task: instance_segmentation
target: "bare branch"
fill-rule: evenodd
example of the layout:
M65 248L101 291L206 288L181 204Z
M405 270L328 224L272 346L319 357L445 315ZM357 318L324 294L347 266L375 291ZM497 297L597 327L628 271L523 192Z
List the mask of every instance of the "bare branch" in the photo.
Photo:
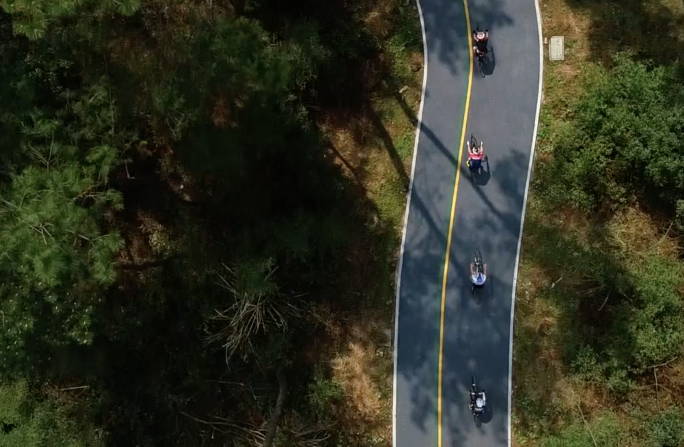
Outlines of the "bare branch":
M287 384L286 379L282 371L278 371L278 378L280 386L279 392L274 410L269 421L267 430L263 444L263 447L271 447L275 436L279 421L282 417L284 403L287 392Z
M646 369L657 368L663 367L673 362L678 359L678 356L675 356L675 357L666 362L656 365L647 367Z
M60 389L60 391L68 391L82 389L87 389L90 387L86 385L84 386L80 386L64 388Z

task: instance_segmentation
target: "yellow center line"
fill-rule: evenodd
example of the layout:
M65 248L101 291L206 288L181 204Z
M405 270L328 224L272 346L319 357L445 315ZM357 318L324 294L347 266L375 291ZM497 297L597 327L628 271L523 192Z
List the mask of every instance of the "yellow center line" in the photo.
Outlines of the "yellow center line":
M446 294L450 253L459 182L464 143L467 126L473 74L473 55L471 30L468 5L467 0L463 0L468 36L468 52L470 56L469 76L462 127L459 149L458 164L456 168L456 175L453 193L449 227L447 238L446 254L444 265L441 305L440 335L438 377L438 400L437 404L438 420L438 447L442 447L442 396L443 374L443 352L444 336L445 314Z

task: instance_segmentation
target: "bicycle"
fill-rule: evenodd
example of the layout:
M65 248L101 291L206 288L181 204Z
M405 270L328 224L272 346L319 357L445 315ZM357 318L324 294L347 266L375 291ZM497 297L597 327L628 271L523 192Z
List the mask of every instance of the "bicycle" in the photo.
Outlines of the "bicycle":
M486 154L483 156L478 167L473 169L471 161L470 155L466 161L466 165L469 170L471 181L473 181L475 174L479 175L482 168L482 162L487 162L488 158ZM478 142L471 132L470 141L470 148L478 147L483 150L482 146L482 142Z
M475 51L475 55L478 63L478 67L481 75L484 79L485 75L483 68L483 65L486 65L488 52L487 43L485 43L485 52ZM479 27L479 22L476 26L476 28L473 32L473 38L480 32ZM485 29L485 33L488 33L488 29Z
M474 260L475 274L481 273L485 275L484 266L481 254L478 248L475 249ZM484 283L482 286L478 286L473 282L471 277L471 292L472 296L476 303L476 304L480 304L481 300L478 290L484 286Z
M475 375L471 376L472 380L470 393L470 406L474 421L477 427L481 427L480 415L484 412L484 407L486 403L481 407L476 407L476 403L478 394L477 389Z

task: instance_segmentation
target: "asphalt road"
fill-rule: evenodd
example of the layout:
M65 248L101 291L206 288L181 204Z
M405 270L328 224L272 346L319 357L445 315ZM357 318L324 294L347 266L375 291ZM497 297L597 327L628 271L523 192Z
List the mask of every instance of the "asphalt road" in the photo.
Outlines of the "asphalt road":
M490 29L490 60L483 79L475 65L472 78L466 11L463 0L420 0L427 56L425 90L399 274L395 342L394 447L490 447L510 446L510 375L512 312L519 245L538 112L540 85L540 47L537 14L534 0L468 0L470 25ZM485 174L471 180L465 165L467 154L462 146L472 133L484 142L489 161ZM479 306L470 297L469 265L478 246L488 267L489 277ZM468 407L470 378L474 374L487 393L487 407L480 429L475 426ZM453 225L450 233L454 193L456 192ZM449 246L448 268L445 283L445 262Z

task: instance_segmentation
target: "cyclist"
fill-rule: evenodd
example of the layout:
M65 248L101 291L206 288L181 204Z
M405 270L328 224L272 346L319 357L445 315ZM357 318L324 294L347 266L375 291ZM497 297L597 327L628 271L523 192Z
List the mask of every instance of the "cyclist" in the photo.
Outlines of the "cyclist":
M471 274L471 280L473 284L476 288L480 288L484 286L486 280L487 270L487 264L482 264L482 271L478 271L475 264L471 262L470 266Z
M473 32L473 39L475 44L473 48L474 52L475 52L476 56L482 56L486 55L488 51L487 48L487 44L489 36L488 30L483 31L485 32L479 31Z
M479 146L471 147L469 140L467 144L469 159L468 157L467 164L472 172L477 172L481 167L482 160L484 156L484 146L482 141L480 141Z
M470 391L470 397L471 401L469 406L471 410L475 413L482 413L486 405L486 398L485 391L483 388L481 392L477 393Z

